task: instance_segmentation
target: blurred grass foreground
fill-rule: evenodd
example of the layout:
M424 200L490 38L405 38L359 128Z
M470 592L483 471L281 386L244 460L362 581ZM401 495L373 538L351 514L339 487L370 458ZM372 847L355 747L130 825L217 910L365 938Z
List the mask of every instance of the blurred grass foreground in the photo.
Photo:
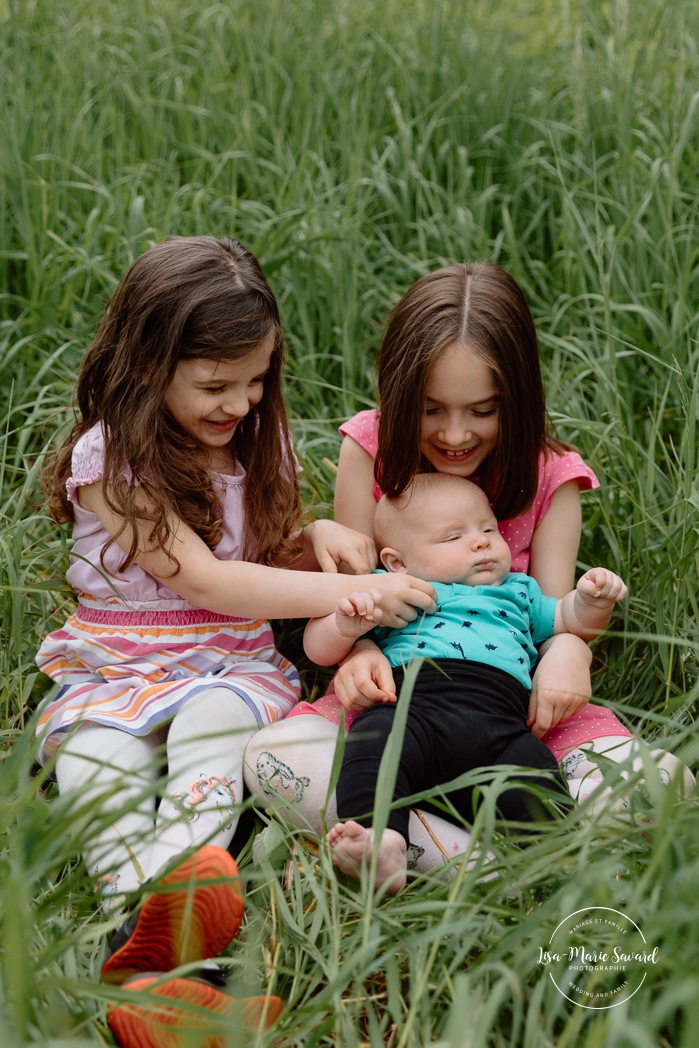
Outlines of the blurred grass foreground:
M106 933L78 860L81 831L32 756L32 717L45 688L32 663L38 640L63 620L74 601L63 580L69 541L42 509L38 480L43 454L71 417L71 384L113 287L133 257L169 234L236 235L257 254L280 303L291 350L287 388L308 511L329 515L341 420L373 401L373 354L389 309L419 274L451 260L487 258L511 270L531 301L540 332L550 412L560 435L578 446L603 483L600 493L586 497L580 568L603 562L628 578L632 594L623 617L596 647L595 692L646 742L672 750L696 770L698 743L693 727L698 685L699 148L699 8L682 0L509 0L497 6L468 0L268 0L194 4L172 0L0 0L0 312L2 708L0 903L0 1042L3 1048L113 1043L104 1018L106 1002L120 995L97 982ZM316 858L282 821L243 841L239 857L248 889L246 927L227 958L234 988L268 988L289 1002L278 1024L250 1045L445 1048L575 1046L693 1048L699 1041L699 844L694 796L679 802L650 766L628 786L607 769L617 808L591 819L583 809L521 849L499 834L487 796L474 829L499 875L485 881L478 866L444 882L436 875L417 878L393 901L337 878L324 848ZM638 992L615 1008L576 1007L557 990L537 956L565 916L594 905L617 909L636 921L657 958ZM284 623L277 630L279 646L298 657L298 628ZM325 682L300 658L309 695ZM292 847L300 851L283 886L282 869ZM250 814L249 835L267 820Z

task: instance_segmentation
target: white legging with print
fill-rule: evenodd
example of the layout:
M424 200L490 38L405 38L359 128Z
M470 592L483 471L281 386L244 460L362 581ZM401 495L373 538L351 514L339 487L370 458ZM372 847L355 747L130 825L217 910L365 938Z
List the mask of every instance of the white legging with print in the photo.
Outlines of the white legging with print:
M297 716L266 726L254 735L246 750L244 774L247 786L262 808L276 810L310 837L321 836L338 821L334 794L327 796L339 726L322 716L309 714ZM680 793L689 792L694 781L690 772L675 756L662 750L652 750L640 740L626 736L608 736L595 739L567 755L561 764L572 796L580 802L589 798L589 813L609 808L611 789L602 785L603 774L594 760L594 754L603 754L621 766L620 775L625 778L646 771L649 765L655 765L661 782L668 784L672 781ZM409 864L421 872L426 872L459 855L469 854L471 864L482 861L465 829L432 813L412 810L409 825L410 848L408 855ZM625 803L623 798L616 801L618 807Z
M257 719L243 699L228 688L216 688L194 695L180 709L168 726L142 738L92 722L83 722L61 746L56 756L56 776L60 793L73 802L73 831L80 841L83 858L91 875L98 879L105 908L120 904L123 898L191 848L208 842L226 848L235 830L243 787L243 753L258 727ZM166 769L162 784L162 767Z

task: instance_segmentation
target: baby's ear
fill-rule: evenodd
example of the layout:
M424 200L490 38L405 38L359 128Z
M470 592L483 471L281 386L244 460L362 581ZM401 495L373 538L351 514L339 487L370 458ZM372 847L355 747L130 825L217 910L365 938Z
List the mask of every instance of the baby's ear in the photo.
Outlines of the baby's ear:
M405 573L407 569L405 562L397 551L389 547L385 547L381 551L379 555L381 562L388 572L401 572Z

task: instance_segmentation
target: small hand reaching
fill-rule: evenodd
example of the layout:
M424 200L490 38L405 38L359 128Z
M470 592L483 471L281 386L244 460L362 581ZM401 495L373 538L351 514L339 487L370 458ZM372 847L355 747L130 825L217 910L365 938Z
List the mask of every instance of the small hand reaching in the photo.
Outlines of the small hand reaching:
M362 637L377 624L393 627L404 625L418 616L418 609L433 613L435 606L435 592L431 584L397 571L358 579L356 584L371 587L363 590L358 589L339 601L334 613L309 620L304 631L304 648L308 656L319 665L335 665L345 659L355 643L366 644L378 651L368 637L365 641ZM363 700L376 701L392 701L396 698L389 673L391 691L387 692L378 679L373 680L373 666L367 677L365 670L361 669L356 683L352 673L348 673L348 701L353 703L359 690ZM378 676L383 680L387 675L381 669ZM364 690L365 684L369 684L369 694Z
M586 572L579 580L577 584L578 596L587 604L601 608L608 608L627 597L628 593L626 585L619 576L605 568L597 567Z
M356 639L362 636L378 625L384 615L380 606L381 594L378 590L371 590L352 593L339 601L335 617L336 628L341 635L348 638Z
M595 639L608 626L614 605L628 596L627 587L621 578L609 570L598 567L585 573L578 582L576 588L559 600L555 614L554 633L569 632L585 640Z

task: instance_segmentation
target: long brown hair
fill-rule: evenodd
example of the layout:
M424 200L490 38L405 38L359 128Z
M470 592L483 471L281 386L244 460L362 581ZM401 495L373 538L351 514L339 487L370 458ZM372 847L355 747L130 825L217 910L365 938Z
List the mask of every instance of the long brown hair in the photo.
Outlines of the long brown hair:
M392 311L378 353L378 389L381 414L375 472L377 483L390 498L402 494L417 473L434 471L420 449L427 380L431 368L448 346L460 343L473 349L493 371L498 391L499 435L482 479L498 520L509 519L529 508L537 491L539 455L544 448L568 448L549 433L535 326L528 304L517 282L501 268L485 262L456 264L431 272L414 283Z
M274 348L260 403L239 423L234 435L234 454L245 470L246 555L265 564L291 556L295 548L292 535L300 520L300 499L281 386L281 372L286 350L277 303L255 257L236 240L203 236L170 238L135 260L113 294L95 339L84 358L77 385L78 418L67 439L44 471L43 480L51 513L61 523L75 518L66 490L73 448L81 436L99 422L105 438L104 493L109 506L125 520L121 533L146 519L151 528L150 538L158 549L169 549L172 535L169 522L175 514L192 528L213 551L223 535L218 496L208 470L199 463L197 443L176 424L164 403L179 361L196 358L224 361L243 360L273 331ZM146 515L136 507L136 496L140 489L153 509ZM125 569L138 553L136 532L120 571ZM131 471L128 484L123 479L125 466Z

